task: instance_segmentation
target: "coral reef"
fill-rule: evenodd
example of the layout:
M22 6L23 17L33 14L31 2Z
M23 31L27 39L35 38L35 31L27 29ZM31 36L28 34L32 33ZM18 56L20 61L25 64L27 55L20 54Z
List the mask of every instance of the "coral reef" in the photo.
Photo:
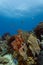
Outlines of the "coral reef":
M19 30L18 29L17 34L12 36L11 34L7 33L0 37L0 65L43 65L43 23L40 23L35 29L32 33L32 31L30 32Z

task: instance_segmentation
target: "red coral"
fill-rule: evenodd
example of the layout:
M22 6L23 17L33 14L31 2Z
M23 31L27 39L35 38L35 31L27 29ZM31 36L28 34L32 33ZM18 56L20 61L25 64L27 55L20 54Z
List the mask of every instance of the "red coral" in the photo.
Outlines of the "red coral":
M15 37L14 35L15 39L11 44L14 50L18 50L21 46L22 42L24 42L22 38L21 39L21 35L15 35Z

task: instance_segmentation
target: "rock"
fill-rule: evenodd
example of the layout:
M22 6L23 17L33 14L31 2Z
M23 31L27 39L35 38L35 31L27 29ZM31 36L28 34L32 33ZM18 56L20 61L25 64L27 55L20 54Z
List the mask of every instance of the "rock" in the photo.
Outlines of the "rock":
M38 61L38 65L43 65L43 50L42 50L39 55L38 58L37 63Z
M40 43L40 46L43 51L43 39Z

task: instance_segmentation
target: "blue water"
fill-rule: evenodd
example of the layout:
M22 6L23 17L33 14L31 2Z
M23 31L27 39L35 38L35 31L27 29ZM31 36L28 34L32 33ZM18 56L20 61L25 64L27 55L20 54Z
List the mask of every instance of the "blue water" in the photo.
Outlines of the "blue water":
M13 18L1 17L0 22L0 35L4 34L4 33L8 32L12 34L14 34L18 31L16 30L22 29L20 30L30 31L34 30L34 29L39 23L43 21L43 16L41 15L39 16L34 17L34 19L28 18L20 18L16 19L15 17L15 19Z
M23 1L17 0L19 1L11 0L0 0L0 35L2 35L7 32L8 32L12 34L16 34L17 30L22 29L20 30L30 31L34 30L39 23L42 22L43 22L43 0L37 0L39 1L35 0L37 1L33 0L32 1L30 0L24 0L26 1L22 0ZM29 4L28 5L28 3L29 3Z

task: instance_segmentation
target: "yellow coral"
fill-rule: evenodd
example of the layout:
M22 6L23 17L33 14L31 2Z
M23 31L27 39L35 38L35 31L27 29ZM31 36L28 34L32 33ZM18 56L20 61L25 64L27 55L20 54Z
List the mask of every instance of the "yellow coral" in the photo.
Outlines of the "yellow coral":
M27 60L27 65L35 64L35 62L33 58L34 57L28 57Z

